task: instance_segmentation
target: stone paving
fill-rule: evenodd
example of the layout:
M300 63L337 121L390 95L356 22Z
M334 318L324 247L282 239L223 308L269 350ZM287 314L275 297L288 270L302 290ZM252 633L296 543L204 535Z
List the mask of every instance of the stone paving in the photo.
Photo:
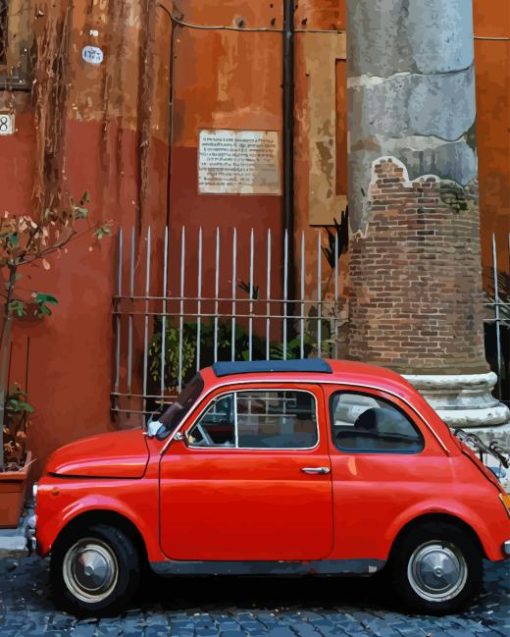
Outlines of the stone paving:
M162 580L152 577L143 588L143 592L128 612L117 618L81 621L54 609L47 590L47 562L35 558L0 559L0 637L63 637L69 635L73 637L343 637L468 637L472 635L487 637L510 637L510 564L487 564L485 568L485 591L470 609L462 614L446 617L413 617L401 613L382 581L343 579L250 579L215 578Z

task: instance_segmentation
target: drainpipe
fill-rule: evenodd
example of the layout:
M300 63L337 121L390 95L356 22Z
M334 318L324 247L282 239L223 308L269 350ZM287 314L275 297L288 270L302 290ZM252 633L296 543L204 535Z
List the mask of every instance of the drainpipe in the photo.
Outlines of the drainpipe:
M169 58L169 84L168 107L168 137L167 190L166 213L166 226L170 228L171 204L172 161L173 159L173 140L174 118L174 86L175 64L175 46L177 23L174 18L174 14L165 5L160 2L157 7L164 11L170 20L171 36ZM176 11L175 10L172 3L172 11Z
M170 84L169 91L168 150L167 179L166 226L170 229L171 215L171 209L172 205L171 201L172 191L171 193L172 181L173 155L174 129L174 114L175 94L174 90L175 82L175 45L177 25L172 19L171 24L172 30L170 48L169 75Z
M294 24L295 10L294 0L284 0L284 24L283 69L284 73L283 82L283 137L284 187L283 192L284 196L283 227L288 232L288 253L287 257L288 269L288 298L295 301L295 290L296 286L295 275L294 219L294 107L295 103L294 92L294 42L295 28ZM285 250L285 243L282 249Z

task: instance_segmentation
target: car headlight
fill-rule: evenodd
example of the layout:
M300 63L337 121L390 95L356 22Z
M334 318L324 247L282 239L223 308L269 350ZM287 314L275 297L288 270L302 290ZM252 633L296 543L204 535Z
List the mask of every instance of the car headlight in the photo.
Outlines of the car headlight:
M500 494L499 497L506 511L510 518L510 494Z

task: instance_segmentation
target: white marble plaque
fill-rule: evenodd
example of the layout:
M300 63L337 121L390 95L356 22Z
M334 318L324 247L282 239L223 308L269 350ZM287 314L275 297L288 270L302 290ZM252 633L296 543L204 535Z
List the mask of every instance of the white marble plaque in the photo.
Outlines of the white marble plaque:
M199 136L198 168L199 174L199 193L204 194L277 195L281 195L281 168L279 134L273 131L201 130Z

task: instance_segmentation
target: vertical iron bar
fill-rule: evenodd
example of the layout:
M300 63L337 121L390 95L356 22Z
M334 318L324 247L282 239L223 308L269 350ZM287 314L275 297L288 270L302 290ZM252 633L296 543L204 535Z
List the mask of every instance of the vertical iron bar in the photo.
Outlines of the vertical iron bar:
M238 419L238 402L237 404L239 394L237 392L232 395L234 402L234 420L235 432L234 430L235 436L235 448L239 448L239 442Z
M186 243L186 230L184 225L181 230L181 258L180 281L180 297L179 320L179 339L178 362L178 392L182 392L183 382L183 359L184 315L185 276Z
M266 315L266 360L270 360L271 354L270 348L271 332L271 297L272 253L272 240L271 229L268 229L267 236L267 260L266 277L267 275L266 284L267 294Z
M340 274L339 269L339 244L338 227L335 236L335 287L334 310L334 355L337 360L339 356L338 346L340 319L339 314L340 310L339 285L339 278Z
M288 285L289 263L289 234L286 228L284 236L284 286L283 295L284 299L283 330L283 359L287 361L287 337L288 331L287 318L288 306L287 302L288 298Z
M300 329L300 358L304 359L305 355L304 348L305 326L305 288L305 234L302 230L301 241L301 283L300 281L301 288Z
M161 324L162 328L161 363L160 392L162 401L163 401L165 394L165 378L166 356L166 336L167 314L168 269L169 237L169 229L167 225L165 229L164 238L164 252L163 275L163 282L162 295L163 299L162 308L162 320Z
M250 266L249 275L250 279L249 282L250 295L249 312L249 360L252 361L253 357L253 315L254 305L253 301L254 295L254 231L252 227L250 238Z
M118 270L118 295L119 299L117 303L116 330L116 360L115 383L115 391L119 393L120 387L120 368L121 346L121 318L120 309L122 304L123 270L123 255L124 251L123 238L123 231L122 227L119 231Z
M318 263L317 278L318 276L317 285L318 302L317 313L317 347L318 357L321 358L322 354L322 233L320 230L317 235L318 239L317 248L317 257Z
M236 361L236 316L237 306L236 302L237 284L237 228L234 228L233 232L232 255L232 320L231 339L232 337L231 346L231 357L232 361Z
M219 321L218 323L219 315L219 288L220 266L220 230L217 226L216 237L216 253L215 276L215 306L214 329L214 362L217 362L218 358L218 337Z
M130 258L130 305L132 309L134 303L133 299L135 292L135 253L136 231L135 227L133 225L131 233ZM132 392L133 368L133 314L130 312L129 319L128 358L128 391L130 395Z
M196 371L199 372L201 365L201 326L202 299L201 301L202 293L202 273L203 251L203 231L201 226L199 232L198 257L198 266L197 289L197 337L196 350L197 354Z
M284 226L287 236L284 249L287 253L286 265L287 273L284 282L291 300L295 300L294 226L295 204L294 194L295 178L294 164L295 154L295 57L295 10L296 4L295 0L284 0L283 85L283 125L284 197ZM290 236L291 241L289 246L288 240Z
M151 245L151 228L149 225L147 232L147 247L146 270L145 299L144 330L144 346L143 369L143 411L147 412L148 363L149 331L149 313L150 309L149 300L150 293Z
M499 286L498 269L496 234L493 232L492 241L493 271L494 279L494 295L496 328L497 352L498 384L499 397L502 397L502 382L501 378L502 372L502 360L501 341L500 308Z
M508 334L510 332L510 231L507 238L508 240L507 244L508 248L508 260L507 258L508 269L506 293L506 300L509 305L506 306L504 315L509 319L505 321L505 325ZM509 378L510 370L510 338L507 338L506 363L506 402L510 405L510 382Z

